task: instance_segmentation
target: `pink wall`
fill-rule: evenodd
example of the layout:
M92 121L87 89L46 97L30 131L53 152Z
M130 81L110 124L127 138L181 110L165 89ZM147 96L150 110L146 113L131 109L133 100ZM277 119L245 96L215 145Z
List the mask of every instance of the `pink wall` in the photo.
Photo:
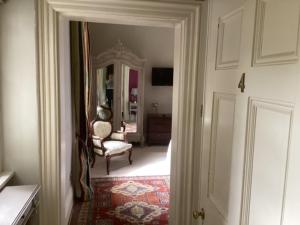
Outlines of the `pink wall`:
M129 74L129 95L131 100L135 100L131 97L131 89L133 88L137 88L138 86L138 71L137 71L130 69Z

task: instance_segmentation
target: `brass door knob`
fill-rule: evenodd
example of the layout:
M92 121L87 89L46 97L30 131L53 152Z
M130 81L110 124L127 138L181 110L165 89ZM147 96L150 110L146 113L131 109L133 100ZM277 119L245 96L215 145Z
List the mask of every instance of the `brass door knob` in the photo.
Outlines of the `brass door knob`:
M205 212L203 208L202 207L201 211L194 210L193 213L193 217L196 221L200 216L202 220L205 220Z

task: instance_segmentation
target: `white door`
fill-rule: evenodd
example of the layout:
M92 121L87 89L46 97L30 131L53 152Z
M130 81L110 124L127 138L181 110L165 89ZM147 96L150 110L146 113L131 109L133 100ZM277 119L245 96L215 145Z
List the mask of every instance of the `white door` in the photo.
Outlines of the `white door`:
M206 215L204 220L198 217L197 224L217 225L298 225L300 220L300 87L300 71L299 54L300 0L294 0L221 0L211 0L208 58L207 63L207 80L206 101L204 117L205 124L204 128L203 149L201 161L201 197L197 210L204 209ZM245 74L245 89L242 93L238 86L242 74Z

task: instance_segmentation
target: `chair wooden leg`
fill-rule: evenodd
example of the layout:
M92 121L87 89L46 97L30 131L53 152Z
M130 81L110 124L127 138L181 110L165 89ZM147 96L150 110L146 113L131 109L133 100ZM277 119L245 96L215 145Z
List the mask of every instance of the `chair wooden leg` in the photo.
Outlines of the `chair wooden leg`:
M92 160L92 164L91 166L93 169L96 159L96 155L94 155Z
M131 160L132 153L132 149L130 149L129 152L129 160L130 166L132 163L132 158Z
M109 175L110 169L110 159L111 157L110 156L106 156L107 172L107 175Z

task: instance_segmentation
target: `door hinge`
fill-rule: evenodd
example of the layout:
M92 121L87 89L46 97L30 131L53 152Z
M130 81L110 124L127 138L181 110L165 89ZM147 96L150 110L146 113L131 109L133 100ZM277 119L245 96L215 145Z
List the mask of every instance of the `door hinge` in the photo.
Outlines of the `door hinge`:
M200 112L200 116L203 117L203 104L201 104Z

